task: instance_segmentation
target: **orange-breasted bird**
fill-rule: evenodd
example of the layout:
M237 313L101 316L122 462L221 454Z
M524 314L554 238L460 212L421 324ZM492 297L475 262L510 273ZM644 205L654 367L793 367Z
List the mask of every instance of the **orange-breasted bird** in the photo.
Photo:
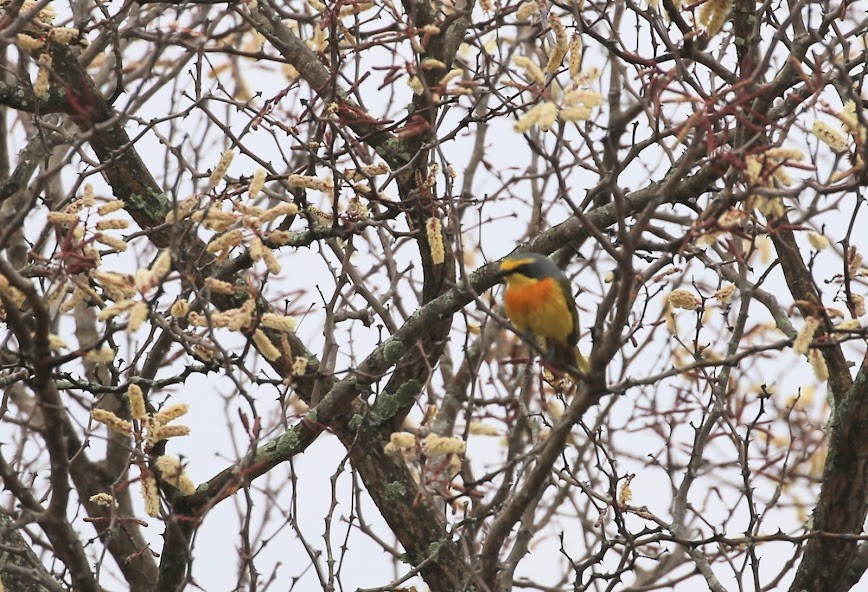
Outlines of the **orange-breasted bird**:
M500 275L506 282L504 301L505 313L518 330L530 333L538 339L546 352L546 359L562 369L577 368L583 372L589 371L588 363L577 347L580 331L577 309L572 295L570 282L558 266L547 257L536 253L515 253L500 264Z

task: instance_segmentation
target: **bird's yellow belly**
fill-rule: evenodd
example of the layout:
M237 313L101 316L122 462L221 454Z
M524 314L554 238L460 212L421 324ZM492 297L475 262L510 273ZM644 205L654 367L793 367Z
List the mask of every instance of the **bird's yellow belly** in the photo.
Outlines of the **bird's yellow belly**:
M571 313L559 286L552 279L545 279L526 286L510 288L506 291L504 301L506 313L518 329L530 332L539 337L565 344L573 330L573 321Z

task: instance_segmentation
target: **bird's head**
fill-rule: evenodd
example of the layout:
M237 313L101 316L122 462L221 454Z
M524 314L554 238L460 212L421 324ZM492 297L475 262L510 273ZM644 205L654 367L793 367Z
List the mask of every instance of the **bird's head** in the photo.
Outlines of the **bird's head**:
M555 263L550 260L549 258L537 253L529 253L519 252L508 257L501 262L499 269L498 276L509 282L520 277L526 280L534 280L538 281L546 278L555 277L559 277L562 273Z

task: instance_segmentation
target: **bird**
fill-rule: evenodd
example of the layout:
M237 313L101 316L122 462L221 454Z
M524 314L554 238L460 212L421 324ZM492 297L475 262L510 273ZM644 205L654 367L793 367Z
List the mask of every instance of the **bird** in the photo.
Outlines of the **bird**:
M502 261L499 266L498 276L507 282L504 297L504 308L506 315L519 331L529 333L542 343L546 362L553 363L558 369L566 371L577 369L586 374L589 370L589 365L577 346L580 330L577 308L572 295L570 282L563 272L551 259L538 253L516 252Z

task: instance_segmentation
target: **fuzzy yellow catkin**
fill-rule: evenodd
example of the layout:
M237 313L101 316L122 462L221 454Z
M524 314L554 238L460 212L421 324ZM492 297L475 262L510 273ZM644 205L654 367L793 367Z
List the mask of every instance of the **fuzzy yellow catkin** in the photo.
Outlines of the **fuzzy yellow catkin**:
M433 265L439 265L445 263L445 250L442 233L442 224L439 218L433 217L426 220L426 233L432 259Z
M98 315L98 319L104 321L114 317L130 309L135 305L135 301L127 299L116 302L102 309Z
M818 348L810 351L809 356L809 360L818 381L822 382L828 380L828 369L824 358L821 351Z
M105 219L103 220L99 220L96 225L96 230L103 230L124 229L128 228L129 224L128 220L118 219Z
M238 331L249 328L252 324L253 318L253 312L255 308L255 303L252 299L248 299L240 308L230 310L225 313L229 318L227 328L233 331Z
M621 484L619 488L618 500L621 506L627 506L631 502L633 497L633 493L631 487L631 483L633 479L632 475L627 476Z
M228 231L211 241L208 245L206 250L210 253L214 254L224 250L227 250L240 244L243 238L243 232L239 229L234 229Z
M213 278L205 278L205 285L211 292L226 295L233 295L235 292L235 287L231 283Z
M494 436L498 436L502 435L501 430L489 424L474 421L469 424L468 429L468 433L472 435Z
M526 21L532 16L539 13L539 6L535 0L528 0L520 5L516 13L516 18L520 21Z
M67 286L58 283L51 287L49 289L44 298L44 302L49 309L52 309L58 305L68 293ZM0 288L0 292L2 292L4 288Z
M801 150L789 147L773 147L766 151L764 155L766 159L771 159L776 162L787 160L794 161L802 161L805 156Z
M856 111L856 106L855 101L850 100L845 103L843 112L837 116L843 125L843 129L856 138L860 142L864 142L866 134L866 128L859 121Z
M111 248L119 252L125 252L129 245L122 239L107 235L99 234L94 237L95 241Z
M222 325L217 322L216 321L217 314L212 314L210 320L205 316L193 311L188 314L187 320L190 325L197 327L208 327L217 328L225 325L225 323Z
M303 356L298 356L294 358L292 366L292 374L295 376L300 376L305 374L307 367L308 363L308 359Z
M545 75L539 65L531 59L525 56L518 55L513 57L513 62L518 66L523 69L527 77L534 82L541 85L545 85Z
M557 120L559 115L559 110L557 106L554 102L549 101L538 106L539 110L536 125L542 131L549 131Z
M119 433L126 435L132 434L132 423L119 417L111 411L104 409L93 409L90 414L91 418L96 421Z
M848 252L848 257L847 268L849 276L856 276L860 271L862 266L863 256L856 248L855 246L851 246Z
M161 477L168 483L174 486L186 495L192 494L195 490L195 486L185 473L182 466L179 458L171 455L164 455L157 458L155 464L160 473Z
M783 201L779 198L775 197L757 196L752 196L755 198L754 203L758 211L759 211L768 218L778 218L784 215L785 211Z
M417 76L413 76L408 79L407 83L408 85L415 95L422 95L424 92L424 86L421 80Z
M85 205L83 198L75 200L65 207L63 211L70 214L78 214ZM76 228L76 232L78 232L78 228ZM79 236L75 238L80 238Z
M150 268L155 277L161 278L168 274L171 270L172 257L170 249L163 249L156 258Z
M539 118L539 113L535 107L520 117L513 127L517 132L522 133L530 130L536 123Z
M189 304L187 300L183 298L180 298L174 302L170 308L170 315L176 319L185 317L189 311Z
M262 208L249 205L239 201L232 201L231 204L233 209L237 212L249 217L259 217L266 211ZM233 214L229 213L234 219L237 217Z
M458 438L442 437L432 433L427 436L421 443L423 453L429 456L434 456L446 454L463 454L466 450L466 442Z
M342 7L339 12L340 16L345 16L353 14L358 14L367 10L368 10L377 4L371 0L369 1L362 1L353 3Z
M275 219L281 216L290 216L298 214L299 209L297 205L293 203L282 203L266 210L260 215L260 221L264 223Z
M719 32L729 12L734 0L708 0L702 6L700 10L699 20L704 26L709 37L712 37Z
M858 319L847 319L835 326L835 329L845 331L858 330L862 328L862 322Z
M668 297L668 301L671 307L677 309L695 310L701 306L701 300L689 290L685 289L676 289L671 292Z
M78 217L74 214L61 212L50 212L47 216L48 222L55 225L66 226L70 226L78 221Z
M439 83L440 86L444 87L450 82L454 79L460 77L464 74L464 70L460 68L454 68L443 76Z
M135 275L135 286L137 291L142 294L148 292L158 284L157 279L151 270L147 269L138 269Z
M195 195L183 200L177 203L172 210L168 212L165 218L165 222L170 224L187 217L199 204L199 197Z
M819 326L819 320L815 317L808 317L805 321L804 325L795 338L792 346L795 353L802 355L807 354L808 349Z
M277 259L273 251L269 248L265 247L263 250L263 258L266 264L267 269L271 274L275 275L279 274L282 268Z
M83 293L80 289L75 289L69 299L63 301L59 308L59 313L66 313L72 310L78 303L82 301L83 297Z
M426 71L433 70L446 70L446 65L443 61L433 58L426 58L422 60L420 65L421 69Z
M848 143L846 138L828 124L820 120L816 120L812 126L812 133L819 139L837 153L845 153L848 149Z
M283 246L289 243L292 238L292 234L290 231L282 230L276 230L268 233L267 238L270 242L278 246Z
M309 189L324 192L331 192L334 187L333 181L331 178L321 179L317 177L294 174L286 178L286 184L291 187L295 187Z
M568 106L582 105L591 108L599 106L603 104L604 100L602 96L599 92L589 89L575 89L568 92L564 95L564 104Z
M254 235L250 242L249 251L251 258L254 262L258 262L263 258L265 249L266 248L263 242L260 237Z
M83 292L82 296L85 301L90 303L97 304L102 304L104 301L96 291L88 285L84 284L80 284L76 289L79 289Z
M724 234L720 231L716 231L714 232L707 232L696 239L695 244L698 248L703 248L707 247L716 243L719 238Z
M285 316L273 313L266 313L262 315L261 322L262 325L268 328L285 332L291 332L295 330L297 324L295 319Z
M170 438L187 436L190 432L190 428L188 426L175 424L177 425L158 426L153 429L149 435L149 443L152 444L161 440L166 440Z
M56 15L56 11L54 7L50 5L46 5L37 13L36 18L40 23L51 25ZM25 1L23 5L23 11L28 11L35 7L38 2L32 1Z
M68 347L64 339L59 336L55 334L49 334L48 337L49 347L52 351L56 351L62 348Z
M147 416L145 404L142 388L135 384L130 384L127 390L127 394L131 416L137 420L142 420Z
M259 352L269 361L276 361L280 356L280 350L275 346L264 332L258 329L253 332L253 340Z
M20 33L16 35L15 44L22 49L33 52L42 49L46 42L42 39L36 39L26 34Z
M234 150L227 150L222 155L209 177L208 186L206 192L214 188L225 177L229 167L235 155Z
M145 510L146 514L152 517L158 517L160 513L160 503L156 481L154 477L148 472L143 472L141 479L142 496L145 502Z
M228 212L214 208L204 212L195 212L192 217L193 221L198 221L204 219L203 226L208 229L218 232L222 232L226 230L237 223L239 219L237 215L231 212Z
M165 424L186 414L189 410L189 405L185 404L173 404L162 409L153 416L154 421L159 424Z
M359 219L366 218L368 217L370 212L368 207L357 197L350 198L347 208L346 213ZM368 191L364 192L368 194Z
M96 204L95 198L94 189L91 183L85 183L83 187L82 203L87 207L92 207Z
M548 17L548 21L551 27L555 40L554 46L550 52L548 62L545 69L545 73L553 74L558 71L568 50L569 45L566 30L559 17L554 13L550 13Z
M722 229L729 230L739 227L748 217L748 213L739 208L730 208L718 217L717 222L718 226Z
M91 245L87 245L82 248L82 253L85 257L89 257L92 261L94 266L98 266L101 265L101 255L99 250L95 246ZM97 296L96 292L89 286L85 287L92 296Z
M102 507L117 507L117 502L114 497L107 493L103 492L90 496L89 501L93 504Z
M52 62L51 56L47 53L43 53L38 60L39 69L33 85L33 91L36 96L40 97L48 91L49 85Z
M316 227L323 227L321 228L332 226L334 219L334 217L331 212L328 212L314 206L308 206L306 210L310 217L310 222Z
M266 177L266 173L265 169L260 167L255 172L248 188L248 192L250 199L255 199L264 187Z
M409 432L395 432L390 435L390 443L396 448L408 448L415 447L416 443L416 439L415 435Z
M104 345L98 350L92 350L85 355L85 360L92 363L109 363L113 361L115 356L114 350L109 345Z
M383 452L388 456L396 460L401 460L408 463L418 460L417 456L417 452L415 448L398 448L391 442L387 442L383 448Z
M581 72L582 44L581 38L578 33L574 33L571 38L569 46L569 70L571 79L576 80L579 76Z
M568 107L560 110L558 116L562 121L569 122L585 121L589 119L592 113L592 108L582 105Z
M722 287L713 294L713 298L725 303L730 302L734 293L736 289L735 284L729 283Z
M823 250L829 247L830 245L829 239L821 234L811 231L807 235L808 240L812 247L818 250Z
M130 312L127 329L130 332L136 332L147 318L149 310L147 303L143 301L138 301L132 308Z
M866 314L865 299L864 297L858 294L851 294L851 299L853 306L855 315L860 317Z
M216 348L212 345L205 345L197 343L193 345L192 349L196 357L203 361L213 361L216 356Z
M745 175L750 183L755 185L759 184L762 175L763 165L759 158L754 155L748 155L745 159Z
M78 29L69 27L56 27L51 30L51 36L56 43L62 45L69 45L73 41L80 37L80 32ZM86 45L88 44L88 40L81 38L83 39L79 39L79 43Z
M361 171L364 175L371 176L377 176L386 174L391 172L390 166L386 163L382 162L362 167Z

